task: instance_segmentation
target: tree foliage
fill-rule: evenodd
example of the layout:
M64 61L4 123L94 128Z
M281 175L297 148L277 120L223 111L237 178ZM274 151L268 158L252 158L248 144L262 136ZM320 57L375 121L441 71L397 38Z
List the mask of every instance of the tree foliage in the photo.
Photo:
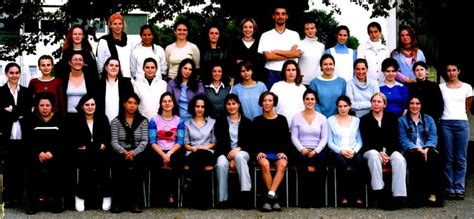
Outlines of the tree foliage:
M252 17L257 20L260 30L270 29L273 24L271 16L273 6L277 4L285 4L289 9L289 28L296 30L302 30L300 25L305 16L303 12L307 10L313 1L307 0L268 0L263 4L258 4L253 0L241 0L237 1L221 0L98 0L70 0L53 12L46 10L47 6L43 0L0 0L4 4L0 4L0 13L11 28L19 30L28 25L43 20L49 20L51 25L48 30L42 27L30 33L20 34L16 37L10 38L0 46L0 60L12 60L20 54L35 54L36 43L55 44L64 39L68 28L74 24L80 23L86 27L88 34L95 37L95 27L104 27L104 22L111 13L118 12L127 13L137 8L150 14L149 23L158 24L168 20L172 20L178 15L187 16L190 20L194 20L201 25L209 22L208 18L219 19L220 24L227 24L236 27L237 21L244 17ZM428 5L428 9L436 9L436 4L447 0L402 0L398 1L392 0L351 0L352 3L372 12L372 17L387 16L390 9L397 6L397 2L400 2L402 22L415 25L421 22L418 15L422 13L430 13L429 10L421 9ZM332 9L329 15L342 13L336 0L321 0L324 4ZM206 6L198 13L192 13L187 10L194 6ZM169 34L163 34L162 42L170 42ZM322 24L319 28L319 33L329 33ZM317 34L322 41L327 41L328 36ZM197 36L190 35L190 37L200 37L201 33L190 31ZM160 29L159 31L169 32L171 29ZM54 55L58 56L60 47ZM228 32L236 31L231 28ZM50 31L52 26L55 31Z

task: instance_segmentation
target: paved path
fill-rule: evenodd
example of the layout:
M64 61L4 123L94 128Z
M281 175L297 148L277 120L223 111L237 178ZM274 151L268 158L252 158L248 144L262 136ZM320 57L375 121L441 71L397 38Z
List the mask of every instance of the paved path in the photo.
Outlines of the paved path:
M162 209L158 208L152 209L145 209L143 213L139 214L134 214L126 212L117 215L106 212L92 210L80 213L73 211L69 211L59 214L54 214L45 212L41 212L33 216L25 215L23 211L18 209L6 209L5 218L74 218L171 218L177 219L194 218L293 218L388 218L474 218L474 173L469 173L467 180L467 187L466 200L462 201L446 201L444 208L434 208L404 209L393 211L386 211L375 209L336 208L331 207L323 208L311 209L293 208L285 209L281 212L262 213L256 210L220 210L214 209L203 211L188 209Z

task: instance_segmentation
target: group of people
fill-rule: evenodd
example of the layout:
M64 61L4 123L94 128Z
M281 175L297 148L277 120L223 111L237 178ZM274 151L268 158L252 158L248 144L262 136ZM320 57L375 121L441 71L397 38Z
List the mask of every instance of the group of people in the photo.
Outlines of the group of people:
M281 211L278 190L289 164L293 164L304 173L302 181L310 192L304 196L303 205L310 206L320 202L322 183L329 166L334 166L337 179L338 203L342 206L365 206L362 191L368 178L377 203L384 208L401 208L407 198L410 206L417 207L421 204L440 206L445 198L463 200L465 193L466 157L469 129L467 118L471 105L472 87L459 80L460 65L448 62L446 69L447 81L439 85L427 79L427 67L423 53L418 47L413 31L409 28L400 28L400 46L390 54L386 46L381 43L381 26L373 21L367 28L370 39L355 51L345 45L350 34L347 26L339 26L336 31L337 45L326 50L323 44L317 41L315 20L304 23L305 38L301 40L296 32L286 28L287 10L283 7L276 7L272 15L276 26L256 39L257 24L252 18L244 18L240 24L242 38L228 47L219 41L219 27L211 25L208 30L209 44L201 48L187 40L188 31L186 22L177 21L174 27L177 41L164 49L155 43L156 38L152 25L143 25L140 30L142 42L133 47L124 31L124 19L119 13L112 14L108 20L109 34L100 37L95 56L84 29L78 25L71 28L64 43L62 58L55 66L52 56L42 55L37 62L42 75L30 81L27 88L19 84L21 69L17 63L10 63L4 68L8 80L0 89L0 132L4 158L5 200L10 207L21 203L26 188L26 213L33 214L46 205L54 212L62 212L64 206L73 207L80 212L88 208L98 208L116 213L126 209L136 213L141 212L143 196L142 190L145 167L151 171L151 196L156 202L172 207L178 206L177 188L179 176L186 171L183 188L193 207L203 209L210 207L209 172L215 167L218 181L219 207L229 207L228 170L237 170L240 186L240 198L244 208L252 208L252 186L250 172L252 162L260 169L265 191L262 197L262 211ZM391 170L392 187L385 186L383 174L387 168ZM316 179L312 178L311 168L316 170Z

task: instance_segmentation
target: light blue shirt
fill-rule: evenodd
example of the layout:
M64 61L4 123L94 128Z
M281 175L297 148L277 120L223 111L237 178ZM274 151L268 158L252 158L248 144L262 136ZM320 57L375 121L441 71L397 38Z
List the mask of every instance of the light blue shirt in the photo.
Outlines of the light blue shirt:
M232 121L229 116L227 116L227 120L229 125L229 132L231 143L231 148L234 149L237 147L238 141L238 130L240 122L240 117L239 117L238 121L234 123Z

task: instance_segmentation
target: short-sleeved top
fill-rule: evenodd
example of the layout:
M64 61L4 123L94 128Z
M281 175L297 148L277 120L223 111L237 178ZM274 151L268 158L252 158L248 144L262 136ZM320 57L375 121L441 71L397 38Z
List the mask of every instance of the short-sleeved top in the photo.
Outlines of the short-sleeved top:
M441 90L442 95L444 102L444 110L440 120L468 120L466 112L466 98L473 96L472 89L470 85L466 83L462 83L461 87L457 88L448 88L445 83L439 85Z
M262 34L258 48L258 53L264 54L262 53L267 52L274 50L290 50L292 46L299 44L300 38L298 33L294 31L287 28L285 30L283 33L278 33L274 28ZM283 64L286 60L282 60L278 61L266 61L265 68L275 71L281 71Z

